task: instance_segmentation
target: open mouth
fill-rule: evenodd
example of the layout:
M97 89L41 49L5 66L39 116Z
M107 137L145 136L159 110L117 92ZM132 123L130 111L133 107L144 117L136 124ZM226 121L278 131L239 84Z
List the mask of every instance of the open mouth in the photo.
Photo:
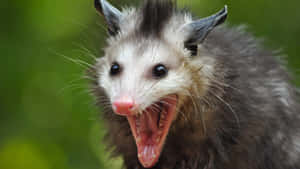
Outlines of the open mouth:
M149 168L154 166L158 161L160 155L167 135L169 131L171 124L174 119L176 114L177 96L175 95L170 95L156 102L145 109L141 114L132 116L127 116L127 118L137 146L138 158L140 162L145 168Z

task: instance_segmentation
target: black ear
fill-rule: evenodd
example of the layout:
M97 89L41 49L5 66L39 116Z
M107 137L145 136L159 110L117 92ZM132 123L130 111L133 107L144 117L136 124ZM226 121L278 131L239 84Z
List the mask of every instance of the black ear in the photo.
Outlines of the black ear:
M198 20L195 21L187 25L186 25L182 28L184 32L185 32L187 36L186 37L185 44L186 48L190 49L194 49L196 48L198 44L202 43L210 32L211 31L217 26L225 21L227 17L227 7L225 4L225 6L222 10L215 14L211 16ZM194 51L192 51L192 55Z
M116 35L120 28L119 26L120 20L122 16L122 14L118 9L113 6L108 2L105 0L96 0L94 1L95 5L95 8L104 16L106 21L108 25L108 30L110 35Z

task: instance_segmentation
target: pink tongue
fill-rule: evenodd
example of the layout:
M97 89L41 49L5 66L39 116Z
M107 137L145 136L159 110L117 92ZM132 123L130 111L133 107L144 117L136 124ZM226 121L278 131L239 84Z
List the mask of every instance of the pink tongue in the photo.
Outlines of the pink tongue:
M141 149L143 150L139 150L139 158L140 162L145 166L143 167L149 167L153 165L156 161L158 157L155 146L151 145L146 145L142 148Z
M152 111L148 110L146 110L140 117L140 127L139 127L141 139L141 144L138 145L138 149L139 159L144 166L145 167L150 167L155 164L159 156L158 155L159 151L157 150L158 148L158 144L156 141L158 134L158 128L157 123L159 116L159 112Z

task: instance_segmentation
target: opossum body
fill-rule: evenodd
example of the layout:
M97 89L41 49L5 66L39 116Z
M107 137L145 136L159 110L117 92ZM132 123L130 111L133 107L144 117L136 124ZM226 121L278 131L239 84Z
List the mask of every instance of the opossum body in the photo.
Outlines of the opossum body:
M152 168L159 169L290 169L300 168L300 120L299 113L300 107L296 89L289 83L290 77L275 58L274 53L261 48L256 40L240 28L215 27L225 21L227 14L227 7L214 15L203 19L194 20L187 11L178 10L171 0L148 0L139 8L131 8L120 11L105 0L95 0L95 5L98 11L105 17L109 31L108 46L104 49L105 55L98 59L94 67L89 71L93 81L93 92L96 96L100 106L105 108L103 116L107 123L108 131L107 140L114 151L114 155L123 157L125 168L132 169Z

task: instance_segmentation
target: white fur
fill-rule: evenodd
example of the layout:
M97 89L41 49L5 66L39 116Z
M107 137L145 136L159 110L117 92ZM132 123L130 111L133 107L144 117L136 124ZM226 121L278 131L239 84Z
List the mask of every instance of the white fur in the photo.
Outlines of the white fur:
M278 79L273 79L271 82L271 86L274 88L272 89L274 94L284 105L288 107L289 105L289 99L291 98L288 88L288 84L285 82L279 79L277 80Z
M124 9L122 19L121 17L120 31L118 35L108 39L108 46L105 50L105 55L101 60L101 69L99 69L99 83L105 90L112 102L122 95L129 95L133 98L140 109L144 109L154 102L170 94L184 94L186 89L192 86L193 82L191 75L185 64L190 64L189 51L184 48L184 42L187 34L183 31L183 26L193 21L190 15L181 15L177 14L172 17L163 31L162 39L135 39L135 29L139 23L139 17L136 9ZM214 62L211 57L197 57L199 60L193 60L195 66L204 68L199 73L199 79L202 78L205 84L210 83L204 78L212 76ZM158 80L152 77L152 68L158 64L165 64L169 70L168 75L164 78ZM109 73L112 62L118 62L122 68L122 73L115 77L110 77Z

